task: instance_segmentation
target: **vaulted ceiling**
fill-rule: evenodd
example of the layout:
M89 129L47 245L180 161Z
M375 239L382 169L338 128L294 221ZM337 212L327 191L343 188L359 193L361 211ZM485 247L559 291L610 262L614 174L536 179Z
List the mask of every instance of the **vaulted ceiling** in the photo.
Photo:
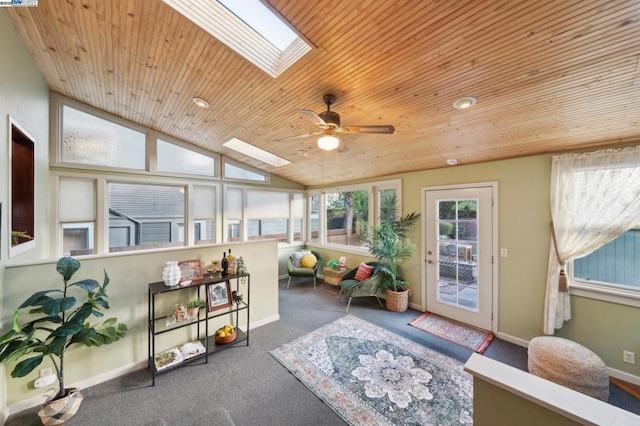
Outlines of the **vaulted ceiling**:
M549 0L482 0L407 1L273 0L267 1L315 48L276 79L272 78L159 0L40 0L38 8L9 8L7 12L51 90L121 117L308 186L317 186L408 171L446 167L446 159L455 158L461 164L630 143L640 140L640 2L633 0ZM344 153L319 151L314 137L273 141L313 132L318 129L296 111L301 108L321 113L325 108L321 97L328 92L338 97L332 109L340 114L343 126L393 124L396 130L392 135L347 134L342 136L350 151ZM292 161L290 165L275 168L221 146L233 136ZM452 103L461 96L476 96L478 105L466 110L454 110ZM195 95L209 100L210 108L201 110L191 101Z

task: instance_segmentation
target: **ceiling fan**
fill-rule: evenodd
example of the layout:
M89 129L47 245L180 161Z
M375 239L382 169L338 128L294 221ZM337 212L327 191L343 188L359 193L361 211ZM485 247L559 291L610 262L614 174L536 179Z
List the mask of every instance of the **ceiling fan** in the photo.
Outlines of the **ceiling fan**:
M318 144L319 148L326 150L332 150L338 148L338 152L345 152L349 150L337 134L344 133L359 133L382 134L392 134L395 130L394 126L390 125L369 125L351 126L345 127L340 125L340 117L338 113L330 110L330 106L335 102L336 98L333 94L324 94L323 100L328 109L318 114L312 111L303 109L298 109L299 113L314 124L318 126L321 130L317 132L279 140L278 141L296 139L319 135Z

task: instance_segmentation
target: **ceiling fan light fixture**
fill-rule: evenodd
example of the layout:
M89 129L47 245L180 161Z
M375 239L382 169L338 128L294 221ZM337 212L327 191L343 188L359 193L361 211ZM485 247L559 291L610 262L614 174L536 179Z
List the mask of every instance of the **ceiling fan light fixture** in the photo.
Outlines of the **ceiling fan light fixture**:
M319 138L317 143L319 148L325 150L329 151L335 149L339 146L339 140L336 136L330 135L324 135Z
M335 130L332 128L330 128L325 130L322 136L318 139L317 143L319 148L327 151L335 149L339 146L339 139L335 134Z
M466 96L468 97L462 97L455 100L453 104L454 108L460 110L467 109L477 104L477 100L476 98L471 96Z

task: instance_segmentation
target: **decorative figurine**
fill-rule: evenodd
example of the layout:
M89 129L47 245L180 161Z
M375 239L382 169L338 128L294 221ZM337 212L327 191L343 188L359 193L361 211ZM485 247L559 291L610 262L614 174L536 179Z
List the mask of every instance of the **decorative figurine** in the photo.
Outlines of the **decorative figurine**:
M247 274L248 272L243 258L241 257L240 256L237 260L237 274L240 275Z

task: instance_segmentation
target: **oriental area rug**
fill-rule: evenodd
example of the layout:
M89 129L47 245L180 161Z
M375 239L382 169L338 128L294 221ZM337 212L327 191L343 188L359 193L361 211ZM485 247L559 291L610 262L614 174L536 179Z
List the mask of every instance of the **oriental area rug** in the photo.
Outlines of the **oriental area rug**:
M494 333L479 329L429 312L425 312L408 324L421 330L481 354L486 350L494 338Z
M461 363L435 351L353 316L348 315L269 352L277 360L350 425L457 425L472 424L472 377L464 371Z

